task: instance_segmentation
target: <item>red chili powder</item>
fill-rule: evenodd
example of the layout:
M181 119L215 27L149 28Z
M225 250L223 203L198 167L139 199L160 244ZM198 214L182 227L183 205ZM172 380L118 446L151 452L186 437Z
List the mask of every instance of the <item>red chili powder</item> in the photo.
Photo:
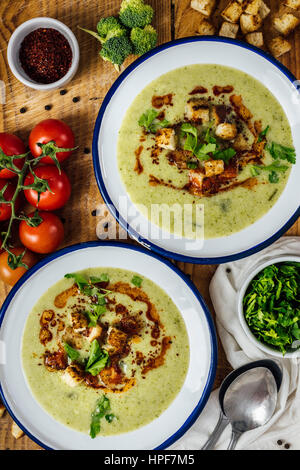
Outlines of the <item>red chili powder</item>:
M20 61L23 68L27 75L33 80L42 84L47 84L55 82L62 78L68 71L72 62L72 51L69 43L65 36L55 29L51 28L38 28L27 35L21 44L19 55Z

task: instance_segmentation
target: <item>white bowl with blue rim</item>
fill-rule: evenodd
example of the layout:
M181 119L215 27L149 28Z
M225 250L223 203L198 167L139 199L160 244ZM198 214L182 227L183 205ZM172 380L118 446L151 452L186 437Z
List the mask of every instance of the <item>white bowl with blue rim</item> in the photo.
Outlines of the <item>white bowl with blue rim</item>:
M117 221L128 231L129 235L146 247L165 256L185 262L208 264L228 262L248 256L259 251L272 243L288 230L300 215L299 198L300 164L300 95L298 89L300 85L288 69L266 52L242 42L220 37L189 37L167 43L149 52L137 60L124 71L109 90L100 109L94 130L93 147L93 160L96 179L103 198ZM190 243L188 239L178 239L175 234L166 237L163 230L152 226L151 222L136 209L129 196L119 174L117 160L117 145L118 133L127 110L137 95L151 82L163 74L180 67L195 64L212 64L234 67L248 74L261 82L277 99L283 108L290 123L297 155L297 163L293 167L287 184L281 196L272 208L262 217L253 224L238 232L226 237L204 240L203 246Z
M39 445L47 449L78 450L76 449L95 450L163 449L172 444L186 432L198 417L208 399L214 380L217 361L216 336L211 316L201 296L193 284L181 271L168 261L139 247L113 242L87 242L60 250L40 262L28 271L11 290L2 307L0 314L0 346L4 354L0 354L0 391L1 397L11 416L24 432ZM54 419L41 407L32 394L22 368L21 353L22 337L27 317L35 303L48 288L64 277L65 273L100 266L128 269L132 270L160 285L171 298L181 312L188 334L190 350L190 359L186 379L179 393L167 409L157 418L150 423L134 431L114 436L99 436L95 439L65 426Z

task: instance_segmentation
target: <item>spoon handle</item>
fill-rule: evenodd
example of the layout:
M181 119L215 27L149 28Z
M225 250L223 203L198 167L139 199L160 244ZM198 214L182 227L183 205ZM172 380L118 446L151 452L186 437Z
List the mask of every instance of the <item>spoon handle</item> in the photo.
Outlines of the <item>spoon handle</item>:
M227 450L234 450L239 439L242 433L238 432L234 430L232 430L232 433L230 442L228 446Z
M202 450L211 450L214 448L222 433L226 427L228 425L229 421L223 413L221 411L219 418L219 419L215 428L211 435L207 441L201 449Z

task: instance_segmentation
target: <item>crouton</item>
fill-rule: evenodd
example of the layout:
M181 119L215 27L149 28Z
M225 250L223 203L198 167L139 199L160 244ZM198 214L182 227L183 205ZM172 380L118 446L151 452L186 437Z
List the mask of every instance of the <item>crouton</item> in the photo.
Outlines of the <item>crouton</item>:
M6 410L5 406L0 402L0 418L3 416Z
M208 17L210 16L215 6L215 0L191 0L191 8L196 9L194 10L198 11L205 16Z
M118 329L113 327L110 327L108 331L108 335L107 340L108 348L112 354L118 354L122 353L124 349L127 342L127 334Z
M84 372L80 365L78 364L71 364L65 370L62 376L61 377L64 382L70 387L74 387L80 384L84 379Z
M270 9L264 2L265 1L261 0L261 2L259 10L259 14L262 19L263 20L269 15L271 10Z
M100 337L102 333L102 328L101 326L97 324L96 326L92 327L89 328L88 332L87 339L90 343L96 339L100 338Z
M162 128L164 129L159 129L156 134L156 142L157 146L164 149L175 150L176 146L176 139L175 130L171 128Z
M251 32L253 33L248 33L246 36L246 40L248 43L257 47L263 47L264 43L263 33L261 32Z
M290 42L282 37L280 36L279 36L272 39L269 44L269 48L271 52L275 57L279 57L284 54L290 51L292 47Z
M24 434L24 433L14 421L11 426L11 433L14 438L17 439L21 438Z
M189 173L189 180L192 186L194 186L198 192L201 192L202 187L205 176L204 171L203 173L202 169L198 169L196 170L190 170Z
M250 14L251 15L255 15L259 13L259 9L261 5L261 0L245 0L243 7L244 13Z
M226 121L226 119L228 111L229 108L225 105L214 105L212 108L212 117L216 126Z
M288 35L299 25L300 21L297 17L290 13L286 13L281 16L281 17L273 19L273 25L276 30L283 35L286 36Z
M76 312L72 312L71 314L71 318L73 329L75 333L80 333L84 331L88 326L88 322L86 317L84 314Z
M235 139L233 143L233 148L237 151L244 151L249 150L250 146L248 142L242 134L238 134Z
M225 21L226 22L223 22L219 32L219 36L227 37L232 38L236 38L239 29L239 25L237 24L230 23Z
M167 156L166 156L170 164L175 166L180 169L187 169L192 156L192 152L182 149L176 149L178 150L168 152Z
M230 101L235 111L241 119L242 119L246 122L250 121L250 120L253 116L250 110L243 104L243 100L241 96L242 95L233 95L230 97Z
M228 5L222 12L221 14L222 18L231 23L237 23L243 11L241 4L240 4L236 1L231 1Z
M283 2L285 6L287 6L292 9L296 10L300 9L300 0L286 0Z
M201 99L190 99L187 103L186 105L185 114L186 119L192 121L196 121L201 123L205 123L209 122L209 106L207 102L205 100Z
M200 23L198 27L197 33L200 35L214 35L216 30L215 31L215 26L207 20L205 19L203 19Z
M262 20L260 16L261 15L254 15L242 14L240 18L240 24L243 34L246 34L250 32L253 32L259 29L262 24Z
M231 140L235 138L237 134L237 129L235 124L227 123L222 123L218 125L215 132L216 136L222 139L223 140Z
M204 162L205 172L205 176L208 177L209 177L223 173L224 169L224 161L222 160L208 160Z

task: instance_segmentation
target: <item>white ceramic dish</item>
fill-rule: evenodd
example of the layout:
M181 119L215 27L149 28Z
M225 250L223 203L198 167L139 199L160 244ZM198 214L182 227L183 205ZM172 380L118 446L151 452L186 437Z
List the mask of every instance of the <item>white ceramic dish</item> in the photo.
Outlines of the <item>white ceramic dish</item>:
M248 274L239 292L238 297L238 313L240 322L245 333L251 342L255 344L259 349L268 354L275 357L283 358L282 353L260 342L254 335L249 328L244 316L243 309L243 299L249 285L253 278L266 267L277 263L289 261L296 262L300 262L300 256L288 256L281 256L268 261L263 263L259 265L252 271ZM300 349L294 352L287 352L284 356L284 358L293 358L300 357Z
M145 246L161 254L181 261L207 264L227 262L247 256L260 250L272 243L286 231L300 214L299 205L300 157L300 98L295 77L281 64L268 54L247 44L225 38L207 37L193 37L182 39L165 44L144 55L125 70L113 85L102 104L95 126L93 145L93 157L95 173L101 194L112 213L131 236ZM128 195L119 175L116 154L118 134L126 111L138 93L142 91L148 84L161 75L179 67L198 63L202 64L211 63L234 67L247 73L258 80L273 93L282 106L289 120L297 153L297 164L293 166L288 183L281 197L267 214L250 226L239 232L227 237L205 240L203 245L192 243L187 239L180 239L157 228L137 210ZM151 235L159 233L156 238Z
M13 33L9 41L7 51L8 64L15 77L25 85L31 88L42 91L47 91L57 89L66 85L73 77L77 71L79 63L79 58L80 54L79 50L79 46L76 38L72 31L62 22L52 18L44 17L37 17L22 23ZM48 84L43 84L33 81L25 72L21 65L19 58L19 51L21 43L28 34L38 28L53 28L57 30L66 37L69 43L72 51L73 57L71 66L67 74L58 81Z
M1 365L0 357L0 390L3 401L13 418L30 437L45 448L70 450L83 449L91 450L100 449L145 449L164 448L177 440L193 423L200 413L208 398L214 379L217 360L216 338L212 319L199 293L186 276L169 262L138 247L110 242L103 243L91 242L66 248L50 256L31 269L13 288L3 305L0 315L0 345L5 346L5 363ZM62 278L66 272L71 272L94 266L109 266L133 270L149 278L160 285L172 299L181 312L187 328L190 346L190 362L185 382L180 392L166 411L157 419L135 431L117 436L105 437L100 436L93 440L89 436L70 429L59 423L44 411L32 395L22 369L21 358L21 344L24 327L27 317L33 306L42 294L52 285Z

